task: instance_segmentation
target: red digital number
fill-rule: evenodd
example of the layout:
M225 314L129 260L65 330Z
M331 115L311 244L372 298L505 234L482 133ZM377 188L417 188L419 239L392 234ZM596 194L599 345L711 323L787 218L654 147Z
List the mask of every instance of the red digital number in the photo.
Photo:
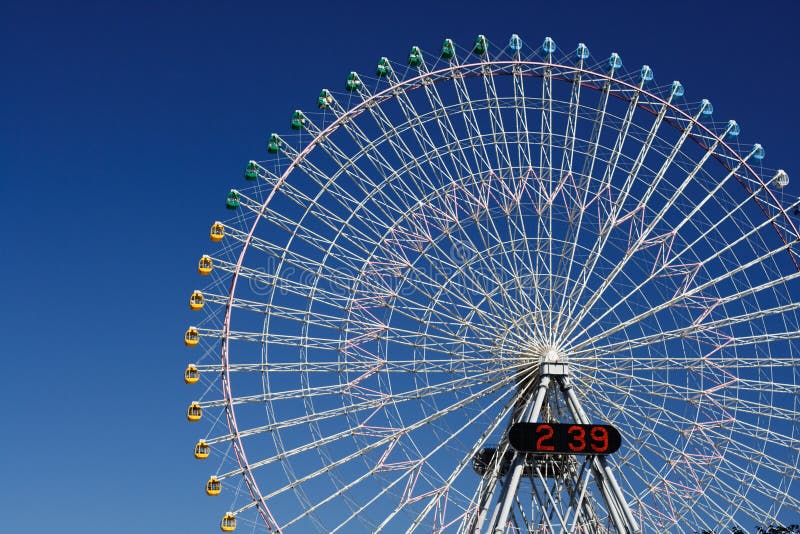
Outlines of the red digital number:
M592 450L599 453L605 452L609 446L609 437L607 429L601 426L596 426L591 428L590 433L590 437L592 441L590 445ZM595 442L599 442L596 446Z
M552 440L554 434L554 430L552 426L547 424L541 424L536 427L537 436L541 431L545 432L537 438L536 445L536 450L543 451L554 451L555 447ZM545 440L551 440L549 444L545 444Z
M579 452L585 450L586 446L585 436L586 432L583 427L575 425L568 427L568 433L572 439L568 444L569 449L574 452Z

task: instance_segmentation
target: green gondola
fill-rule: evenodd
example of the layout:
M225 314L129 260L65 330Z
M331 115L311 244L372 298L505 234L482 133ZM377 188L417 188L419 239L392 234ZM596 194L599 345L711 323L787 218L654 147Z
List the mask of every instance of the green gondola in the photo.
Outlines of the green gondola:
M306 118L303 113L299 110L295 110L292 115L291 122L291 128L295 130L300 130L304 128L306 123Z
M452 40L448 38L443 41L440 56L444 59L450 59L454 57L455 53L454 44Z
M333 101L333 98L329 90L323 89L320 94L318 98L317 104L320 109L327 109Z
M238 191L232 189L228 194L226 200L226 208L232 210L237 209L240 205L240 195Z
M245 178L250 181L256 180L258 177L258 169L257 165L255 161L250 161L247 165L245 174Z
M417 46L412 46L408 59L409 66L416 67L420 66L422 64L423 60L420 48Z
M357 73L351 71L347 78L346 85L346 91L356 91L361 88L362 83Z
M272 154L277 154L280 149L282 144L280 138L274 133L270 135L267 147L267 151Z
M386 57L381 57L378 63L376 70L376 74L380 77L386 77L391 71L391 67L389 62Z
M480 55L484 55L486 52L488 47L487 42L485 36L481 34L476 39L473 49L473 53Z

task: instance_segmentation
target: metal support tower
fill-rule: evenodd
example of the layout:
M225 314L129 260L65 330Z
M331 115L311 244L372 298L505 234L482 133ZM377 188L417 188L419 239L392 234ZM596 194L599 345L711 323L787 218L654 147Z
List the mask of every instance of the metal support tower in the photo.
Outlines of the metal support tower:
M641 530L622 492L611 467L604 456L575 456L530 454L514 451L508 443L508 430L515 423L544 421L543 414L550 411L556 400L567 409L565 414L576 424L591 424L570 381L568 363L543 361L533 373L533 381L519 381L518 390L522 401L512 415L504 437L486 474L477 501L477 511L466 525L469 534L503 534L509 531L520 532L521 522L531 529L545 528L544 532L556 534L588 533L595 534L617 533L622 534L642 534ZM530 478L533 487L531 501L531 518L526 517L519 491L521 480L526 477ZM593 505L589 488L592 482L603 502L609 519L601 522ZM504 474L504 460L512 455L513 459ZM494 501L499 488L499 497Z

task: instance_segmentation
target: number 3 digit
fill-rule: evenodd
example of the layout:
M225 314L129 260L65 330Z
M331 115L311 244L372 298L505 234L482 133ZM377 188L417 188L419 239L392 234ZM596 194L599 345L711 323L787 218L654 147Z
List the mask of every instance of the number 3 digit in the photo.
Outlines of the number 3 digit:
M586 431L580 426L574 425L569 427L568 432L572 439L568 444L569 449L574 452L577 452L585 450L586 444L585 439Z
M536 450L541 451L552 451L556 448L552 443L552 438L554 434L554 430L552 426L547 424L541 424L536 427L536 433L544 432L539 436L536 442ZM545 440L551 440L550 444L545 444Z

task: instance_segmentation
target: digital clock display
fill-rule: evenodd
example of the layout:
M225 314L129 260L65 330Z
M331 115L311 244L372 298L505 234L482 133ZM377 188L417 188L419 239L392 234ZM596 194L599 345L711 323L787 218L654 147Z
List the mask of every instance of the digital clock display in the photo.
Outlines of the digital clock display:
M518 423L511 426L509 430L509 441L512 447L518 451L527 453L556 454L605 455L615 453L621 445L621 436L618 430L608 425L593 425L550 423Z

